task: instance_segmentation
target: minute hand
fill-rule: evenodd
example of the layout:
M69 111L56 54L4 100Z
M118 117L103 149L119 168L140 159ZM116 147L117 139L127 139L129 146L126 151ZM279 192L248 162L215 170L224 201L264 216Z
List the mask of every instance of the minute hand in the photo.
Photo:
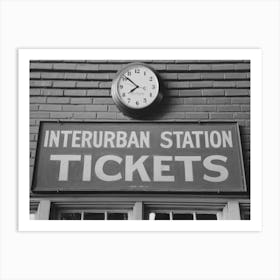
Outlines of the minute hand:
M124 75L125 78L127 79L137 87L140 87L138 85L134 83L131 79Z

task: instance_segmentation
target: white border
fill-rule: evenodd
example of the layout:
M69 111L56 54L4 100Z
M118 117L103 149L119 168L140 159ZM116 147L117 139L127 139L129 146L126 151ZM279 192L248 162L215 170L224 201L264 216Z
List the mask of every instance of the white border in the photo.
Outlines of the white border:
M18 180L19 207L18 208L18 227L19 231L260 231L262 227L262 153L262 130L261 125L262 121L261 66L261 50L257 49L20 49L18 52L18 77L19 81L18 86L19 105L18 124L19 133L18 146L19 155L18 166L19 173ZM251 138L253 141L251 143L251 221L178 221L174 222L166 221L112 221L108 222L100 221L58 221L48 220L46 221L29 219L29 191L30 187L29 178L29 60L113 60L121 60L228 60L251 60Z

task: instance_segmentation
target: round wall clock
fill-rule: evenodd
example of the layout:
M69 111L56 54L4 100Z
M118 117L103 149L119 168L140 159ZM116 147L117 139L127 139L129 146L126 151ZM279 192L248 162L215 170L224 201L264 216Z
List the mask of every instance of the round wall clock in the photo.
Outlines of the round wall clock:
M153 69L146 65L142 63L131 63L118 72L116 77L113 81L111 91L112 97L114 101L118 107L123 113L134 116L142 116L145 112L145 114L152 108L162 100L162 94L160 90L160 83L158 77L156 73Z

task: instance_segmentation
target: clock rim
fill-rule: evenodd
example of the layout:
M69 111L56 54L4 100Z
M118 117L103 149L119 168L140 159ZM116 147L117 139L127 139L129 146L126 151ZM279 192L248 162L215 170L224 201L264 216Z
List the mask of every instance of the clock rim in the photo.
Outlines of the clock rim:
M160 102L162 100L161 85L159 76L157 72L153 68L146 64L141 62L135 62L127 64L124 68L123 68L119 70L116 74L116 77L113 79L111 89L111 95L115 103L119 108L122 111L129 114L133 114L138 113L136 114L141 114L142 111L145 112L151 107L155 104ZM121 99L118 92L118 82L122 74L128 70L126 69L128 69L134 66L140 66L145 67L152 71L154 74L157 80L158 86L158 91L157 91L155 99L151 103L144 107L138 108L131 107L125 104Z
M157 98L160 89L160 85L158 77L155 72L151 68L139 63L131 65L128 67L126 67L122 69L124 71L121 71L116 79L116 89L118 96L118 97L123 104L127 107L134 110L139 110L147 108L151 106ZM144 68L145 68L151 71L155 78L156 79L157 89L155 92L156 96L154 97L150 103L145 106L138 107L134 107L126 104L123 102L123 99L120 94L119 87L120 79L122 75L131 69L133 69L137 68L137 66Z

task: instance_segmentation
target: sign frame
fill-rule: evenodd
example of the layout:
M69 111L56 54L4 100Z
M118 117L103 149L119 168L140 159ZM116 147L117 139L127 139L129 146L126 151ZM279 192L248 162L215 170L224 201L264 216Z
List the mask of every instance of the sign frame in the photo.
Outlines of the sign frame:
M32 194L86 194L92 194L96 193L101 194L121 194L119 193L126 194L148 193L153 194L157 193L168 194L213 194L243 194L248 192L244 164L244 160L241 143L240 130L239 125L237 121L231 121L223 120L225 121L207 120L196 121L190 120L146 120L111 120L106 121L102 120L86 121L63 121L45 120L39 122L38 140L37 141L35 158L33 171L30 190ZM209 124L228 124L235 125L237 134L238 147L238 151L240 156L240 165L241 169L242 183L241 190L237 191L222 191L212 190L206 191L200 190L196 191L188 190L181 191L163 190L107 190L104 191L100 190L59 190L36 190L36 177L38 169L39 153L39 148L41 144L42 139L41 134L42 136L43 123L52 123L75 124L98 124L102 123L107 124L158 124L194 124L198 125Z

